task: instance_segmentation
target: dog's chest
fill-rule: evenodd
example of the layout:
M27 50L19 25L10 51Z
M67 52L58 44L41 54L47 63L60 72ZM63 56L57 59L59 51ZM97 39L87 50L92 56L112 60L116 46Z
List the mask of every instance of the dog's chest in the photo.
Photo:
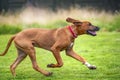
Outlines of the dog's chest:
M68 50L72 49L72 48L74 44L73 42L69 44L60 48L62 49L59 51Z
M71 49L73 47L74 43L75 42L71 42L68 46L67 49Z

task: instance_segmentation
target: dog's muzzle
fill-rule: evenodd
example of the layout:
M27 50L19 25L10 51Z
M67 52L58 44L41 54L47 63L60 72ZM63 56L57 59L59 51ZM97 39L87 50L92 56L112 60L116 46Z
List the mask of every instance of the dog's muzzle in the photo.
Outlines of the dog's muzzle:
M98 27L96 27L92 30L87 30L87 34L94 36L98 35L96 33L96 31L98 31L101 29Z

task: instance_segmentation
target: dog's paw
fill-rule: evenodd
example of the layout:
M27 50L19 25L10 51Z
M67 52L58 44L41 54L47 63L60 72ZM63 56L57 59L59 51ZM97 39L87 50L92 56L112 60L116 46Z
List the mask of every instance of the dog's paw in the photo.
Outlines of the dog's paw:
M50 68L54 68L55 66L55 64L51 63L52 64L48 64L47 67Z
M92 65L88 67L91 71L92 70L97 69L97 67L93 65Z

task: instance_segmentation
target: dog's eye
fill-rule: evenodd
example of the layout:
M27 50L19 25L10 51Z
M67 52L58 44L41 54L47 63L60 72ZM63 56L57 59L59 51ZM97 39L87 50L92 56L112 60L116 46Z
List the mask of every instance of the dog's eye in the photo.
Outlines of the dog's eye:
M89 23L89 27L90 26L93 24Z

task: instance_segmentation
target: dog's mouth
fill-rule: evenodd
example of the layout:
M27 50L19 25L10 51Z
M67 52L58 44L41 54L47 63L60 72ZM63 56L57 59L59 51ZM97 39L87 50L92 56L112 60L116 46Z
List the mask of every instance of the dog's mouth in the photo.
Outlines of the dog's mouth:
M99 31L99 28L97 27L93 30L87 30L87 34L94 36L98 35L96 33L96 31Z
M96 33L96 31L91 30L87 30L87 34L94 36L98 35Z

